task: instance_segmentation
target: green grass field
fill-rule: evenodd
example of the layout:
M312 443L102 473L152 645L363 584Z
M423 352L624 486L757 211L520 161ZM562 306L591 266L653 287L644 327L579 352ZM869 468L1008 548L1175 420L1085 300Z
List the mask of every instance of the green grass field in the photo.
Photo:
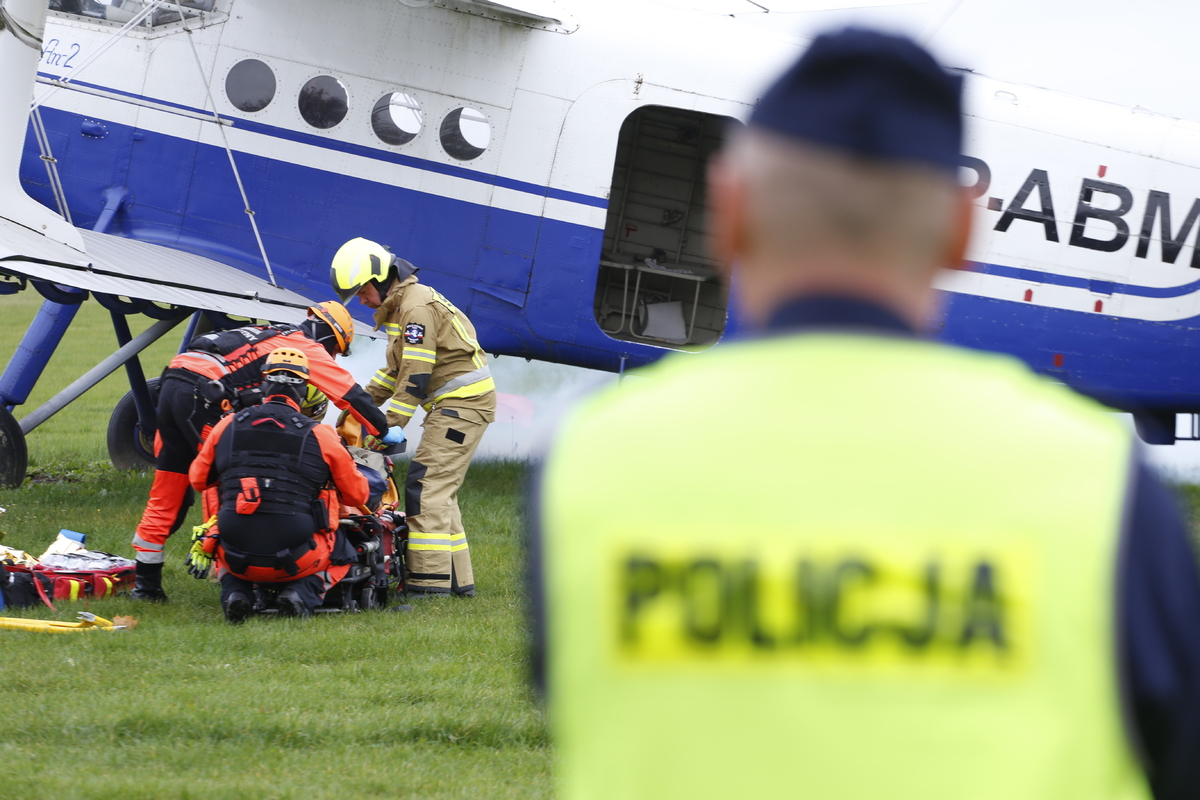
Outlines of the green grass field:
M474 465L460 494L480 595L473 599L419 600L411 613L320 615L313 620L254 619L237 628L223 622L215 585L189 578L182 569L187 537L181 532L168 543L165 585L172 602L159 606L118 598L14 613L28 617L71 619L77 610L139 618L135 631L57 635L0 630L0 785L5 796L71 798L254 798L524 798L549 796L550 752L543 713L525 683L526 630L520 556L523 463L485 462ZM128 386L122 370L30 435L30 480L22 489L0 491L2 543L39 554L63 527L86 532L89 547L132 556L129 540L146 498L150 476L119 473L107 464L105 434L109 412ZM107 312L91 301L81 311L22 416L116 348ZM31 291L0 299L0 361L5 363L41 300ZM172 333L148 351L146 375L156 376L179 343ZM135 333L148 323L131 317Z
M168 545L165 581L172 603L160 606L115 599L18 612L22 616L69 619L81 608L106 616L134 615L140 623L132 632L57 635L0 630L0 784L5 796L127 800L321 798L530 798L550 796L550 753L544 716L525 681L526 630L520 569L523 463L484 462L474 465L461 496L481 596L416 603L413 612L324 615L312 620L254 619L239 628L226 625L218 607L216 586L189 578L182 569L186 538L181 532ZM108 414L128 385L120 371L29 437L32 480L19 490L0 490L0 526L7 544L40 553L62 526L87 533L90 547L132 556L129 540L148 491L149 476L119 473L108 465L105 442ZM33 397L18 416L41 402L116 348L107 313L91 302L81 312ZM40 302L35 293L0 298L0 362L5 362ZM148 352L145 372L155 376L179 343L173 333ZM1200 487L1183 487L1194 531L1200 529Z

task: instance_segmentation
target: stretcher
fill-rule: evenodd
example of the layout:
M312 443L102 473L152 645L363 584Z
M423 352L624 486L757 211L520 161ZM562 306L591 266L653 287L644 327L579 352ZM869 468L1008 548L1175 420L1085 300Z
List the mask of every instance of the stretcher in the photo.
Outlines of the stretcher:
M403 557L408 531L403 513L385 508L373 513L362 507L344 515L340 522L341 529L358 553L358 560L351 565L345 577L329 590L317 613L368 611L387 608L392 597L403 592ZM260 613L276 613L272 607L282 584L255 584L255 610Z
M393 464L390 458L383 454L384 446L375 438L365 434L355 418L344 413L337 426L338 432L362 473L378 478L379 490L371 494L370 507L341 507L339 528L358 553L357 561L351 565L345 577L330 589L316 613L353 612L388 608L391 598L404 592L404 560L408 536L408 529L404 512L398 509L402 501L392 475ZM281 584L256 584L254 602L257 613L276 613L273 607L276 596L281 589ZM408 606L392 606L400 611Z
M136 621L128 617L118 617L111 621L88 612L78 612L78 621L71 622L4 617L0 617L0 630L19 630L50 633L71 633L97 630L114 631L131 629L136 625Z

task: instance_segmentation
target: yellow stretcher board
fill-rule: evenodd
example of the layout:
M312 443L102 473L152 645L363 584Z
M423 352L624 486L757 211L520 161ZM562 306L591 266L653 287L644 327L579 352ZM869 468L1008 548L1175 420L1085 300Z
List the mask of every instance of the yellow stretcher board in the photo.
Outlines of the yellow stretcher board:
M0 629L13 630L21 630L51 633L68 633L98 630L115 631L132 629L137 623L136 619L129 617L117 617L112 621L87 612L78 612L78 620L73 622L0 617Z

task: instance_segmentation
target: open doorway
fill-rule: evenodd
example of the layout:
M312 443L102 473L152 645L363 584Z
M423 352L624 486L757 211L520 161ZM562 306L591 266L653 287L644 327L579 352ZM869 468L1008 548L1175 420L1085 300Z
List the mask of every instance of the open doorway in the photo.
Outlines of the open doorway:
M709 255L706 231L707 206L705 173L708 160L721 146L730 117L660 106L645 106L631 113L623 123L619 136L594 305L595 318L603 331L612 338L678 349L704 349L719 340L725 327L728 293L718 279L715 260Z

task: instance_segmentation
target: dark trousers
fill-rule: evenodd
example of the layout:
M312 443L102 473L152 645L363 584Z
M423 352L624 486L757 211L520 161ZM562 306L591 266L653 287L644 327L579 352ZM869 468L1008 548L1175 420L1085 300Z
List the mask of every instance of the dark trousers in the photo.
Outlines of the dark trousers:
M315 610L322 602L326 591L324 576L319 573L292 581L271 584L272 588L277 588L281 591L285 589L294 589L299 597L300 601L311 611ZM220 579L222 605L234 591L240 591L253 601L254 595L253 590L254 584L229 572L225 572Z
M192 502L192 492L186 475L204 439L221 417L222 411L217 405L207 407L196 391L194 383L178 376L169 374L161 381L156 415L157 425L155 474L147 504L134 536L133 545L140 561L161 563L165 541L182 523Z

